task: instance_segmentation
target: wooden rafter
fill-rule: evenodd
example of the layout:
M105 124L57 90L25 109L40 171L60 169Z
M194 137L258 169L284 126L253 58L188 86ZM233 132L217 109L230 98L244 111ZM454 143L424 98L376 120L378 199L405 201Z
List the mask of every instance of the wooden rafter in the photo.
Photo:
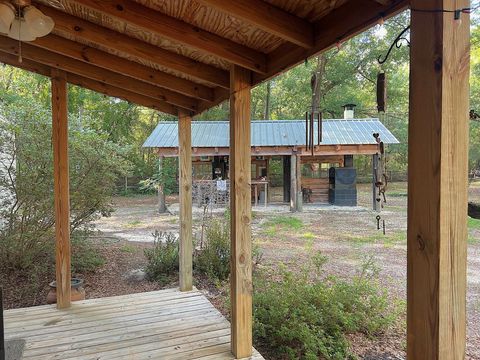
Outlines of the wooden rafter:
M233 16L276 36L295 44L305 48L311 48L314 44L314 26L306 20L297 17L262 0L237 0L233 1L215 0L199 0L199 2Z
M178 109L173 105L142 95L123 89L67 72L67 81L72 84L79 86L110 96L121 99L162 112L174 115L178 114ZM20 64L18 61L18 57L14 55L0 51L0 62L13 66L48 77L50 76L52 67L24 58Z
M287 43L280 46L268 55L268 74L254 74L254 83L256 84L277 75L282 72L315 55L330 48L340 42L345 41L358 34L376 23L383 18L385 19L394 15L407 8L409 4L409 0L392 0L391 4L383 5L378 2L370 0L357 0L350 1L329 13L315 24L315 46L309 49L306 49Z
M265 54L256 50L240 44L228 39L201 29L182 21L159 12L130 0L75 0L76 3L110 16L118 18L126 23L146 30L153 34L190 47L207 54L220 58L229 62L260 73L266 73L266 58Z
M199 62L187 57L183 56L117 32L65 13L47 6L37 3L36 6L45 14L53 18L55 22L55 30L61 34L64 33L87 42L99 45L107 48L116 50L124 54L153 63L164 68L167 68L205 82L228 89L229 87L229 75L227 71Z
M191 111L197 109L197 100L185 96L144 82L134 80L126 76L122 75L70 58L39 48L33 46L26 43L22 45L22 57L24 57L46 65L83 76L95 80L134 92L175 105L179 106ZM0 36L0 50L16 55L19 53L18 48L18 42L4 36Z
M314 147L314 156L341 156L354 154L355 155L372 155L378 152L378 145L374 144L357 144L353 145L322 145ZM296 154L303 157L311 155L311 150L307 150L303 147L291 146L271 146L258 148L252 147L251 152L253 156L280 156ZM227 147L208 148L202 147L194 147L193 156L229 156L229 148ZM177 148L159 148L156 150L159 155L167 157L174 157L178 156L178 152Z
M382 18L387 18L393 16L408 7L409 0L392 0L392 4L388 5L382 5L376 1L368 0L354 0L346 3L340 7L334 10L315 24L315 47L308 49L303 48L291 43L286 43L280 46L275 50L268 54L268 72L264 74L253 73L253 83L257 84L271 78L313 56L334 46L337 42L347 40L377 22ZM205 102L200 102L197 114L208 109L214 104L218 104L227 99L228 95L220 94L220 97L216 97L212 104Z
M55 35L49 35L45 37L37 38L31 45L45 49L96 66L118 73L158 86L192 97L208 101L213 101L214 97L214 90L206 86L160 71L154 69L140 64L105 52Z

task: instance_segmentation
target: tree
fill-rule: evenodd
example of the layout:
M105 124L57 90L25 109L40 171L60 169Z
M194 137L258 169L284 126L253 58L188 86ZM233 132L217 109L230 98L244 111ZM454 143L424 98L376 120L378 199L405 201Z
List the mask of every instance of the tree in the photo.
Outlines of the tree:
M0 116L5 120L0 123L0 148L8 152L8 162L0 162L1 167L0 188L7 189L14 195L13 199L0 198L0 215L5 225L0 230L0 263L4 268L15 269L25 269L41 259L49 259L53 252L54 236L53 175L53 157L51 139L51 112L35 101L18 103L13 97L10 102L3 102ZM89 126L90 120L85 118L81 121L74 114L70 114L71 124L69 134L71 223L71 232L87 230L94 219L102 215L107 216L112 212L111 197L117 175L125 172L128 164L124 157L124 149L108 139L109 134L94 130Z

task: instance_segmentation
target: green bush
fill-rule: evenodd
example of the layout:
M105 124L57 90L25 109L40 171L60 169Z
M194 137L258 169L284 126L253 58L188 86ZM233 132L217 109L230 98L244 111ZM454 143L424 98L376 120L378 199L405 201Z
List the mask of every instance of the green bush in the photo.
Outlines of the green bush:
M150 249L145 249L144 253L147 260L147 265L145 271L149 279L165 284L169 282L178 271L179 265L179 241L177 236L172 233L155 231L154 235L154 247Z
M206 240L203 247L196 252L194 260L194 265L196 270L207 275L211 279L221 281L225 280L229 277L230 271L230 229L229 222L223 221L220 219L211 219L206 227Z
M300 275L284 269L278 274L274 274L275 281L265 276L257 276L255 280L254 303L254 337L257 346L271 353L275 357L293 359L352 359L346 334L361 332L371 337L383 332L394 323L398 315L398 307L391 306L386 294L374 279L376 273L371 262L367 262L360 274L355 276L350 281L334 277L321 278L320 274L326 259L323 255L315 255Z
M99 267L105 265L105 257L98 251L97 246L98 246L88 239L88 233L84 232L76 232L72 234L72 262L71 264L73 273L82 273L93 272Z

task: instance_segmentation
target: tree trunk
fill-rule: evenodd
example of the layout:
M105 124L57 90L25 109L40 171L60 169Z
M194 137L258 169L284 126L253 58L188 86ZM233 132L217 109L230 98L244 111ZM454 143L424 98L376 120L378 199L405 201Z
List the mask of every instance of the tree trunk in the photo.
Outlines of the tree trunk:
M269 80L266 85L266 92L265 105L264 118L265 120L269 120L271 116L271 83Z
M327 60L325 54L322 54L317 57L317 62L316 67L312 74L311 82L312 96L311 107L312 105L311 111L315 112L319 111L320 107L320 102L323 96L323 83L325 72Z
M164 185L161 179L158 186L158 210L161 214L166 212L165 196L164 191ZM158 168L159 174L159 178L162 179L162 165L163 159L161 156L159 159L159 164Z

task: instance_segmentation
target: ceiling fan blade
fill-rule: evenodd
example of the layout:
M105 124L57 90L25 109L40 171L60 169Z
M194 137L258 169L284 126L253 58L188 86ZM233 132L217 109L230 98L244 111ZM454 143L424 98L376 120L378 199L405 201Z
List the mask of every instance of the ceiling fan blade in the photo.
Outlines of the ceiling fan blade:
M65 6L58 0L37 0L40 2L53 7L61 10L65 10Z

